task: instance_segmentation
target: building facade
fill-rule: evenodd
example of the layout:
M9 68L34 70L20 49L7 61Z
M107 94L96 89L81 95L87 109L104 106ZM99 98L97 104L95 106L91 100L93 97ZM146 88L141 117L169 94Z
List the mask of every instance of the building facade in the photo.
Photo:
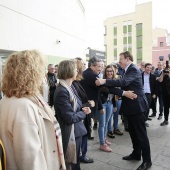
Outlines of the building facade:
M85 58L84 50L86 45L85 38L85 17L84 0L42 0L28 0L30 1L22 0L1 0L0 5L0 57L4 59L7 56L14 51L17 51L29 49L37 49L47 57L47 62L49 63L58 64L62 60L68 58L83 57Z
M149 3L140 4L136 5L135 10L135 12L110 18L107 18L104 22L105 31L104 40L104 44L106 48L107 64L109 64L114 61L114 62L118 62L119 57L119 53L123 51L129 51L133 54L134 58L134 63L139 64L143 61L151 62L152 60L152 2L147 2Z
M164 65L167 62L165 61L170 59L170 35L167 31L166 29L156 28L154 29L153 30L153 36L152 47L153 45L152 50L152 64L156 67L157 67L157 63L160 61L162 61Z

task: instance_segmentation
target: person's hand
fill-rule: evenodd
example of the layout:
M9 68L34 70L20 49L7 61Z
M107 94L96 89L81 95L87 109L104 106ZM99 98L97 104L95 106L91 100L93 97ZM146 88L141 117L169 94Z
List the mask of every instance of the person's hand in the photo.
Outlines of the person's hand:
M113 112L116 112L117 111L117 107L114 107Z
M102 110L101 108L100 113L100 114L104 114L105 113L103 108Z
M95 80L96 86L98 86L102 85L106 83L106 79L97 78L96 82Z
M92 100L88 100L88 103L92 106L90 107L94 107L95 106L95 102Z
M154 94L153 93L152 98L156 98L156 95Z
M124 96L128 98L132 99L132 100L137 98L137 95L133 93L135 92L133 91L124 91Z
M90 114L91 113L91 109L88 107L83 107L82 110L85 114Z
M119 96L115 95L115 101L117 102L119 98Z

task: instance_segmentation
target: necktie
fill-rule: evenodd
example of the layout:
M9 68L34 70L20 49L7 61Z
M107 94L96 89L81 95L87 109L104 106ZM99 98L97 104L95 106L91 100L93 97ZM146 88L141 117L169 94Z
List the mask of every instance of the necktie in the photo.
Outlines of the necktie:
M122 75L122 79L123 78L125 74L125 70L124 70Z

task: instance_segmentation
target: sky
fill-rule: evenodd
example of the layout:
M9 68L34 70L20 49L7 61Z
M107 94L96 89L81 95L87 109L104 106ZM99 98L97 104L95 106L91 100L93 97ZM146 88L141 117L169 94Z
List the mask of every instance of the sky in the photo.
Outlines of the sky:
M130 13L135 12L135 5L148 2L152 2L152 25L154 29L156 27L166 29L170 32L170 15L169 10L170 4L170 0L85 0L85 8L86 24L87 28L86 29L86 33L87 47L98 50L104 50L104 45L103 47L104 41L104 28L103 23L106 18Z

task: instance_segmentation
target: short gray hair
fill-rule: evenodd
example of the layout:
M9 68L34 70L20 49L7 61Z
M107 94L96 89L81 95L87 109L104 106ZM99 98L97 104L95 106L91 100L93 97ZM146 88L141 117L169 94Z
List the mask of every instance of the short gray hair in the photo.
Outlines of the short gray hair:
M98 57L92 56L94 57L91 57L88 63L88 67L90 67L92 64L92 66L96 66L97 64L97 62L103 62L102 59L96 58Z

